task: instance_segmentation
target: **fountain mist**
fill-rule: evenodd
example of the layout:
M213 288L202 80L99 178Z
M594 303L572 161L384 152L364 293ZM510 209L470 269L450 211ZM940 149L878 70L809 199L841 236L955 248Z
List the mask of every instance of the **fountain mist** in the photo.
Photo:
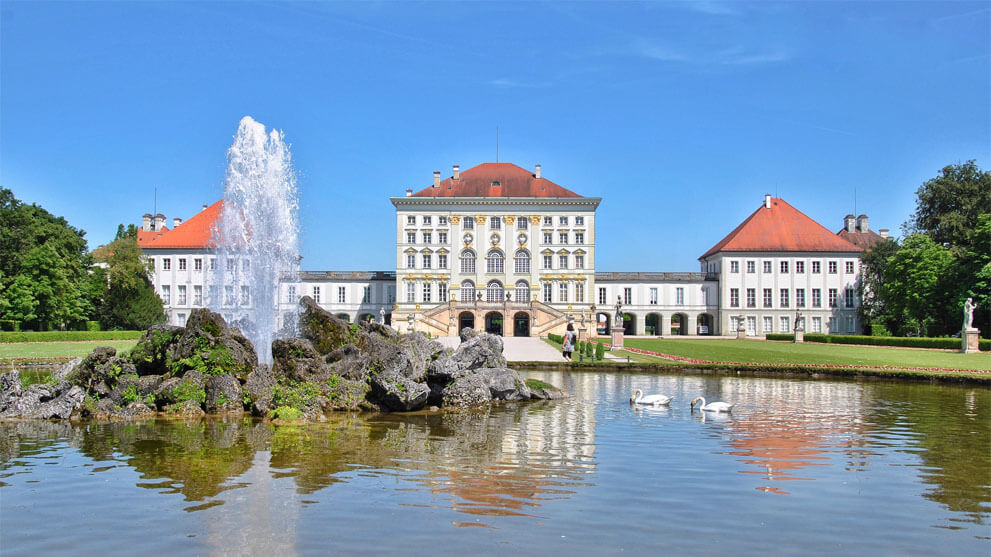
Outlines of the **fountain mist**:
M299 251L298 201L295 177L290 164L290 154L281 132L273 130L267 134L264 125L246 115L240 122L234 141L229 149L222 215L214 236L217 252L217 264L212 283L214 292L210 299L211 309L224 315L227 320L239 326L254 345L261 363L271 364L271 340L294 333L297 321L296 314L285 316L285 326L279 327L278 299L281 282L294 282L298 279Z

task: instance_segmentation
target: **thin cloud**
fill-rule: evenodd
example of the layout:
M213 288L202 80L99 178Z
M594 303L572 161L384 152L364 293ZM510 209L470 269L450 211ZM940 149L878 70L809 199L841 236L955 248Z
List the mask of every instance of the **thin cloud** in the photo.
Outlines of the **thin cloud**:
M676 49L668 46L651 43L640 39L633 48L636 55L654 60L695 65L712 65L735 66L753 65L786 62L794 58L791 54L781 49L773 50L749 50L742 46L736 46L713 52L688 52Z
M506 78L501 78L492 80L488 83L494 86L506 88L544 88L549 86L551 84L544 82L540 82L528 83Z

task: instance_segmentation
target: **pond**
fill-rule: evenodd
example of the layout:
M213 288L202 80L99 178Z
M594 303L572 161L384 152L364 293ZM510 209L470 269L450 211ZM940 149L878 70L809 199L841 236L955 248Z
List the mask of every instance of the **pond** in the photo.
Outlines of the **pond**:
M26 422L0 424L0 548L4 556L83 552L104 555L152 553L201 554L508 553L538 554L567 551L580 554L650 553L833 554L989 555L991 541L991 390L982 387L903 383L606 373L526 372L530 376L561 386L574 395L567 400L452 413L331 415L326 423L276 427L248 418L89 424ZM634 388L675 396L669 409L635 409L627 402ZM731 415L703 415L688 408L696 395L737 404Z

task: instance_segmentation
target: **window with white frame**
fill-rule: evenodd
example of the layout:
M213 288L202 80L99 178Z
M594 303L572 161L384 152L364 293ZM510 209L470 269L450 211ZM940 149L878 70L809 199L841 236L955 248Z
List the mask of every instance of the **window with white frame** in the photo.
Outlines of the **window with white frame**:
M514 273L530 273L530 255L528 251L524 250L518 250L515 255L514 260Z
M568 217L566 216L562 216L560 217L559 218L559 225L566 226L568 225Z
M771 273L772 271L772 262L770 261L763 261L763 273Z
M739 273L739 262L737 261L730 261L730 272L733 273Z
M487 273L504 273L504 256L499 250L491 250L487 257Z
M773 294L772 289L766 287L763 291L763 308L771 308L773 305Z
M553 301L552 298L553 288L551 282L544 282L543 285L543 303L550 303Z
M489 216L489 226L490 230L501 230L501 221L500 217L496 216Z
M559 232L559 243L563 245L569 244L568 243L568 232Z
M548 254L544 254L542 257L542 269L552 269L552 255Z
M584 242L584 231L576 231L575 234L575 243L580 245L585 243Z
M779 332L784 333L790 332L790 318L786 316L781 316L779 319L779 328L780 326Z
M467 230L474 229L475 221L475 217L464 217L462 220L462 225L463 229Z
M314 302L319 303L320 303L321 289L321 287L317 286L313 286L312 289L312 296L314 300Z
M812 289L812 308L818 308L822 306L821 289Z
M779 299L780 307L785 308L790 307L790 302L789 289L780 289L779 295Z
M163 258L162 261L162 270L166 271L171 270L171 258Z
M432 302L432 283L428 281L424 281L422 287L422 300L424 303L428 303Z
M584 293L585 287L585 283L581 281L575 283L575 303L583 303L585 299Z
M551 216L547 216L543 217L543 225L547 226L551 226L553 225L553 221Z
M658 305L658 287L651 287L649 290L649 305Z
M416 243L416 235L415 231L407 231L406 234L407 243L411 244Z
M225 285L224 290L224 306L234 306L234 289L233 285Z
M600 287L598 290L598 303L601 305L607 303L607 292L605 287Z
M576 216L575 219L575 225L578 226L584 225L584 217L582 216Z
M473 281L463 281L460 288L461 296L461 300L465 302L469 302L475 300L475 287Z
M422 217L422 224L425 225L430 225L432 222L432 217L426 215Z
M240 306L246 306L250 305L250 287L247 285L240 285Z
M215 285L210 285L208 288L208 295L207 304L215 302L219 300L218 295L218 287Z
M423 242L424 244L428 244L432 243L432 233L428 231L423 231L422 234Z
M409 269L415 269L416 267L416 259L415 254L411 253L409 253L408 255L407 253L407 258L406 267Z
M855 290L849 287L845 289L844 295L845 303L845 307L849 308L853 308L855 305Z
M167 306L171 304L171 287L168 285L161 285L161 297L163 305Z
M851 315L852 316L846 316L846 331L851 333L855 332L855 317Z
M811 332L820 333L822 332L822 317L812 317L811 322Z
M811 264L811 273L814 274L820 274L821 272L821 262L817 261L812 261Z
M756 316L747 316L746 321L746 327L748 335L756 335Z
M676 305L685 305L684 289L683 287L676 287Z
M447 284L444 282L439 282L437 286L438 286L438 302L448 302L448 293Z
M528 219L524 216L517 216L516 219L516 226L517 230L528 230Z
M438 231L438 243L441 244L447 244L448 242L448 235L447 231Z
M764 316L762 322L763 320L763 331L765 334L769 333L773 333L773 318L769 316Z
M441 269L447 269L448 267L447 254L438 254L438 268Z
M575 269L584 269L584 255L580 254L576 254L574 257Z
M563 303L568 301L568 296L569 292L568 283L562 280L559 284L559 299L558 301Z
M627 305L632 304L632 288L628 287L624 288L623 295L623 303Z
M177 305L182 306L186 305L187 297L187 290L186 285L177 285Z
M487 284L486 291L486 302L502 302L504 299L504 289L502 284L497 281L491 281Z
M746 288L746 307L752 308L756 307L756 288Z
M845 264L845 272L848 274L853 274L855 271L855 263L852 261L846 261Z
M552 244L552 233L547 231L546 231L544 232L543 233L543 243L546 244Z
M747 260L749 261L746 261L746 272L750 274L755 273L756 271L756 262L751 260Z
M795 264L795 272L798 274L804 274L805 270L805 265L803 261L796 261Z
M828 301L829 307L834 308L832 307L837 307L838 289L830 288L828 291Z
M568 255L566 254L560 254L559 257L559 269L568 269Z
M441 226L446 226L449 224L448 217L446 216L439 216L438 219L438 225Z
M193 306L198 307L203 305L203 291L201 285L193 285Z
M739 288L730 288L730 307L739 307L740 303Z
M460 273L471 274L475 274L475 252L471 250L466 250L462 252L460 260Z
M296 292L296 285L290 285L287 289L287 303L296 303L298 300Z
M805 291L804 287L799 289L796 289L795 296L796 303L796 307L801 308L805 307Z
M837 262L835 261L829 261L828 264L828 273L831 274L836 274L837 272Z
M371 286L363 286L362 303L371 303Z
M422 256L423 269L432 269L432 256L428 253L424 253Z
M529 284L525 281L516 281L515 288L515 292L514 297L517 302L525 302L529 301L530 297L530 291Z
M416 286L414 282L411 281L406 283L407 289L406 301L409 303L415 302L415 286Z
M209 270L211 271L215 271L216 269L216 258L210 258L209 263Z
M346 303L346 287L342 286L338 286L338 303L342 303L340 304Z
M202 271L202 258L196 258L192 261L194 261L194 271Z
M780 273L783 274L787 274L789 271L789 262L787 261L780 261L779 268L780 266Z
M185 258L178 258L178 270L183 271L187 270L187 259Z
M415 225L416 223L416 216L412 215L408 215L407 218L407 225Z

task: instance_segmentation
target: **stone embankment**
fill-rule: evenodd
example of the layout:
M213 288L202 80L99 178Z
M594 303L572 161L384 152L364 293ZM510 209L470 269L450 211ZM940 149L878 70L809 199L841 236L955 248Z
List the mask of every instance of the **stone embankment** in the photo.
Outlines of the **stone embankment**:
M501 336L462 331L462 343L453 351L419 333L400 335L390 328L376 323L348 324L323 310L307 296L302 301L301 338L280 339L273 342L273 365L259 365L254 347L237 328L228 326L220 315L205 309L194 310L185 327L156 326L147 331L129 355L118 355L113 348L98 348L85 358L71 361L54 372L48 382L22 388L17 370L0 375L0 418L101 418L108 419L148 417L161 413L180 416L250 412L255 415L284 420L319 419L327 412L338 410L414 411L430 407L467 407L499 401L563 398L562 391L542 385L532 390L514 369L507 368Z

